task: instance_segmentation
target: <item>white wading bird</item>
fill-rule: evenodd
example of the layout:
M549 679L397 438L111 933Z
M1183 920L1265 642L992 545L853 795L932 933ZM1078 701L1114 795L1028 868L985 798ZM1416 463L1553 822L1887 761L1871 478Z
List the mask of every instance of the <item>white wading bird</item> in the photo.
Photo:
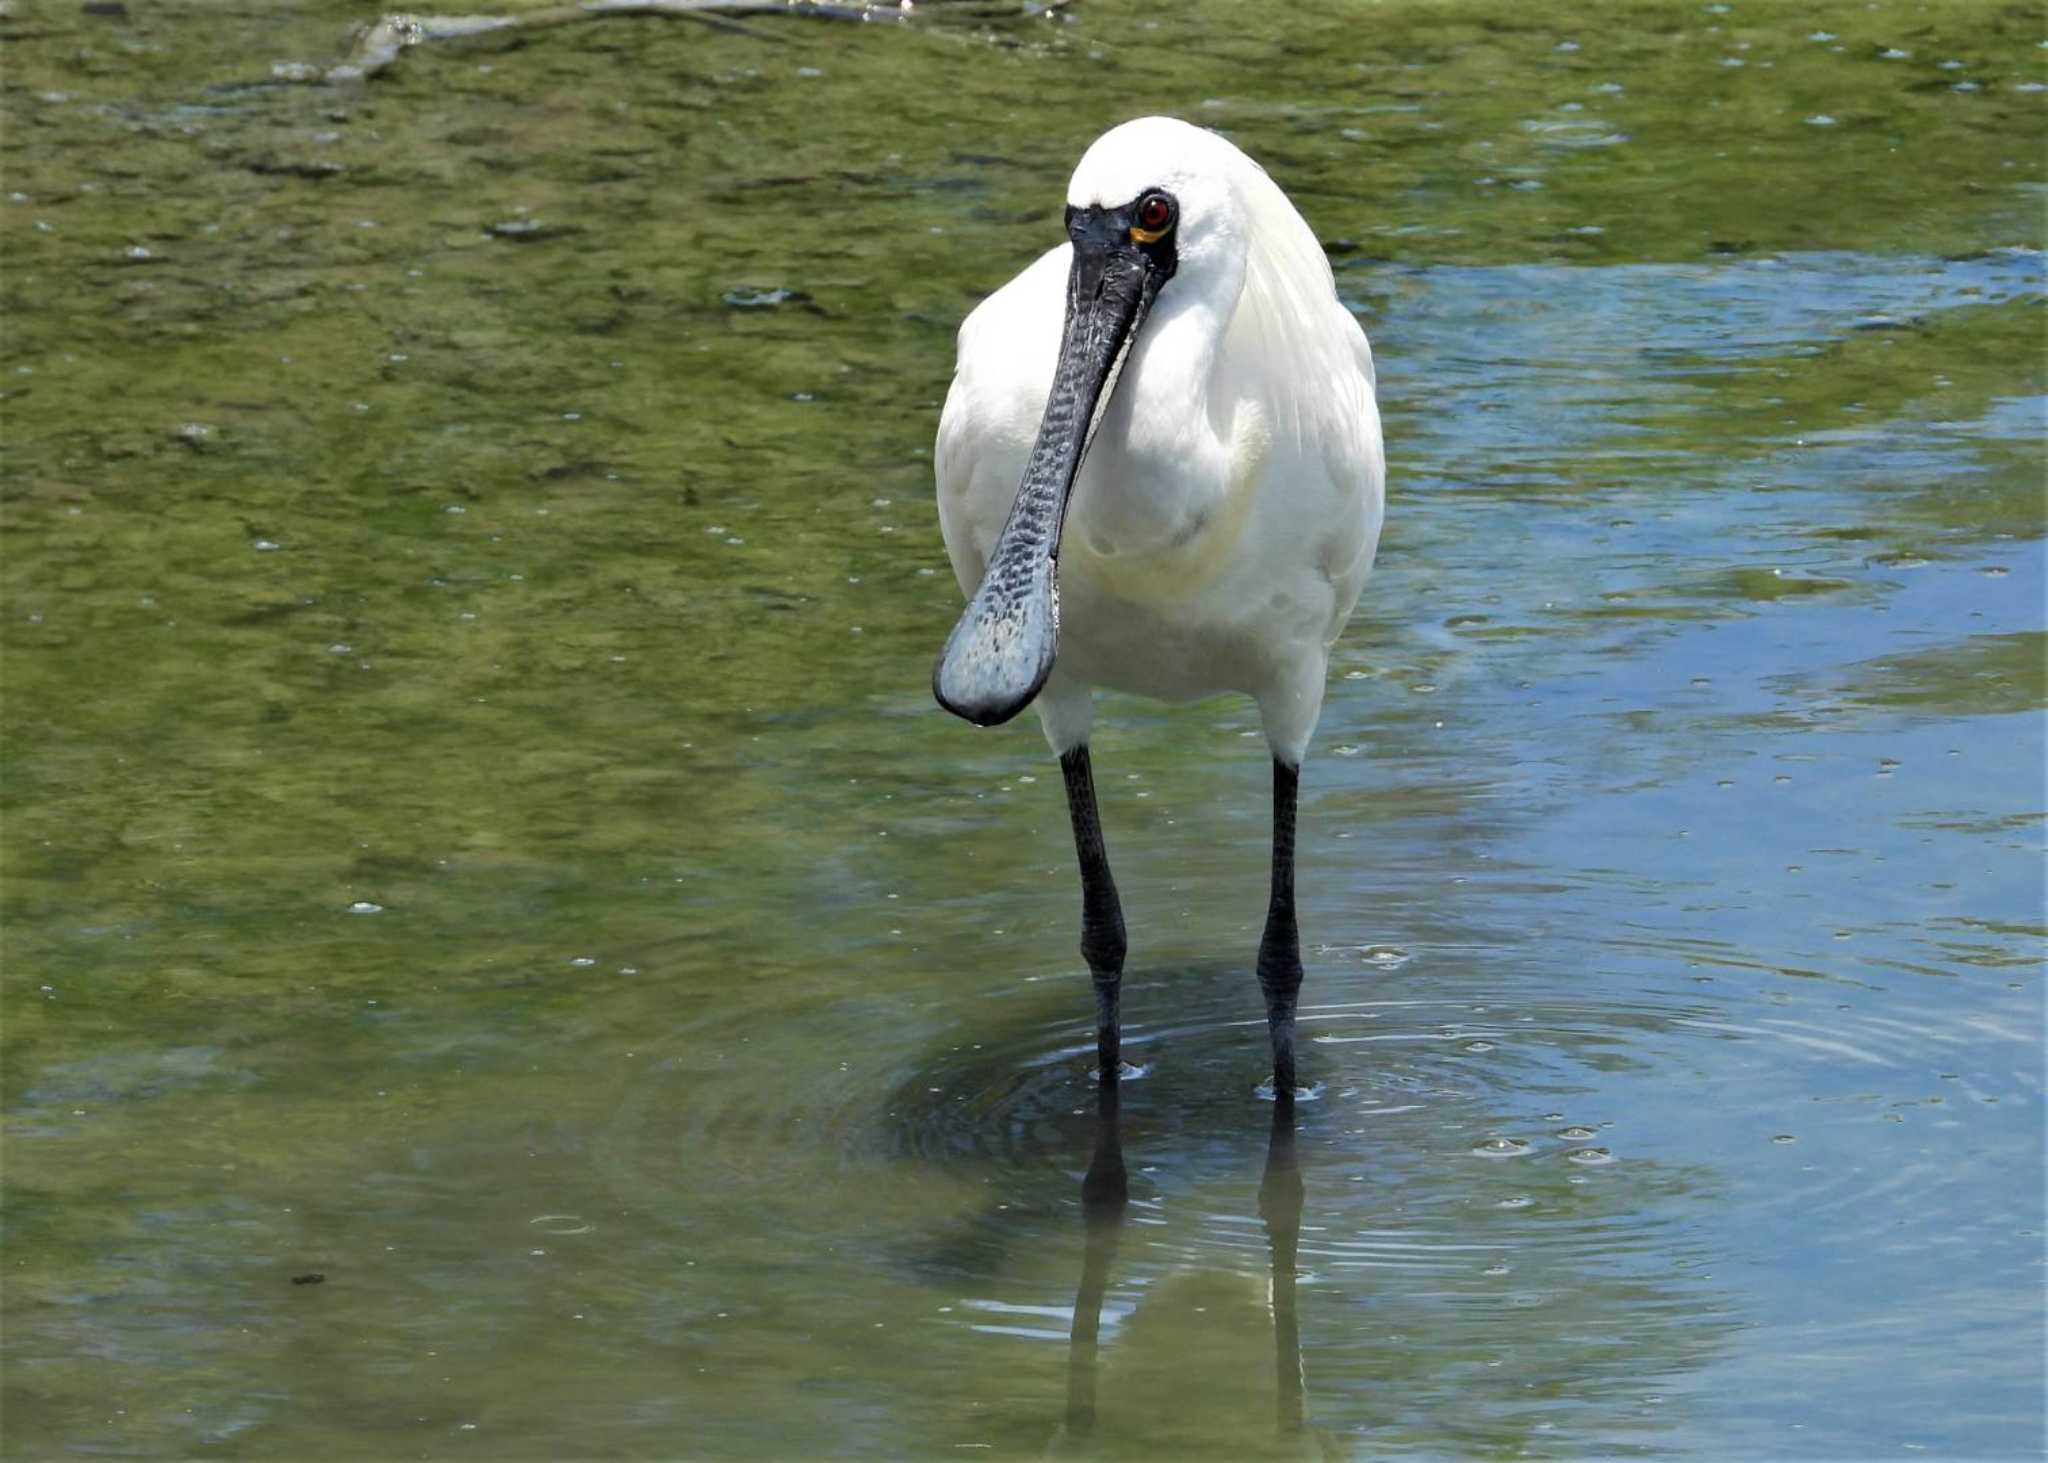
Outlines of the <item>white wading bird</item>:
M1349 616L1372 564L1383 518L1383 455L1370 345L1337 295L1317 237L1266 172L1221 136L1172 119L1144 118L1115 127L1087 149L1067 189L1068 238L977 307L959 329L957 368L936 441L941 530L968 604L934 670L934 693L945 708L981 726L1003 723L1034 701L1062 768L1083 885L1082 952L1095 983L1099 1066L1105 1082L1119 1075L1119 991L1127 937L1101 834L1088 747L1096 685L1179 701L1232 690L1255 697L1275 765L1271 898L1257 960L1280 1098L1295 1094L1294 1017L1302 976L1293 881L1298 770L1324 698L1328 650Z

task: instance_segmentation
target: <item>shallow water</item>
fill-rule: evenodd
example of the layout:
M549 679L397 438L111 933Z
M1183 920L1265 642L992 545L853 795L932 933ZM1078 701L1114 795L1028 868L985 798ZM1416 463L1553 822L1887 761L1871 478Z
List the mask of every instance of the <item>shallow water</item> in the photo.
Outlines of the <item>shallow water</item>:
M1549 7L1009 12L923 5L910 23L612 21L416 50L363 86L291 83L347 49L332 7L14 7L5 19L4 237L6 1450L10 1455L503 1456L725 1455L2030 1457L2042 1440L2043 79L2038 15L1986 6L1843 6ZM1304 1073L1319 1090L1276 1135L1251 958L1263 905L1266 765L1249 704L1107 702L1096 764L1133 942L1122 1110L1098 1108L1060 780L1032 729L975 735L930 706L928 665L958 606L933 514L928 448L959 316L1053 237L1065 170L1102 125L1150 109L1224 127L1300 200L1377 346L1392 468L1388 541L1337 661L1303 799Z

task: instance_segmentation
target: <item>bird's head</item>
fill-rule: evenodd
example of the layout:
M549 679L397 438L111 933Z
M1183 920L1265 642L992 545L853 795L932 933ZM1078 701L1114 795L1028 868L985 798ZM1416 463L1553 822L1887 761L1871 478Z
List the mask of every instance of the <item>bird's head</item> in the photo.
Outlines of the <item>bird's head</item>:
M1242 281L1247 244L1248 214L1243 180L1250 176L1263 180L1263 174L1247 156L1218 134L1172 118L1148 117L1126 122L1101 135L1086 151L1071 177L1067 197L1067 226L1077 252L1097 240L1139 249L1161 273L1153 290L1178 277L1177 293L1221 287L1233 290Z

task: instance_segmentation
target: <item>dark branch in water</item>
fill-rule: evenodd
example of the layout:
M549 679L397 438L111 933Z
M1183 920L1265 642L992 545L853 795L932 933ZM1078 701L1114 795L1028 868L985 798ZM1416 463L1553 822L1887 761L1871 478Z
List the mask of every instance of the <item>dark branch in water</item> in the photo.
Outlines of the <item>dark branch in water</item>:
M442 16L395 13L385 15L358 35L348 57L317 78L329 83L365 80L392 65L404 50L430 42L460 39L504 31L532 32L583 21L625 17L666 17L708 20L723 15L776 15L858 22L895 22L910 19L914 7L896 0L885 3L834 3L830 0L585 0L579 4L558 5L514 15L476 15Z

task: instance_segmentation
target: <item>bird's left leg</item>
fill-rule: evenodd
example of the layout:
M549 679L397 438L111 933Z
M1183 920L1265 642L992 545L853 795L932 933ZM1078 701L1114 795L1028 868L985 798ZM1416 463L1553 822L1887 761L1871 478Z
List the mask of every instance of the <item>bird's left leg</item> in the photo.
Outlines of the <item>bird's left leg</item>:
M1326 669L1324 655L1312 652L1288 663L1257 698L1273 762L1273 837L1269 904L1257 962L1257 975L1266 1002L1276 1100L1290 1100L1297 1088L1295 1054L1297 998L1303 977L1295 898L1296 817L1301 763L1321 708Z
M1296 1089L1295 1038L1297 997L1303 979L1295 901L1294 876L1299 764L1274 757L1274 819L1269 905L1257 961L1257 974L1266 1005L1273 1060L1273 1076L1276 1099L1290 1102Z

